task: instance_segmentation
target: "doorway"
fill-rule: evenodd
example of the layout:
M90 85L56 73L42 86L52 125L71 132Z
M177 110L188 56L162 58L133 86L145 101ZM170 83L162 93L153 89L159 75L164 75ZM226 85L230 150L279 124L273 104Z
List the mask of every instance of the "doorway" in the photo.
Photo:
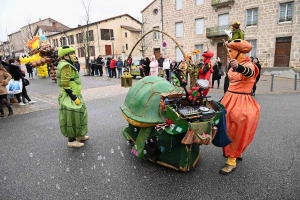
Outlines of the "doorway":
M160 48L154 48L153 51L156 61L157 60L160 58L161 51L160 53ZM150 60L151 60L151 59L150 58Z
M224 43L217 43L217 57L219 57L222 64L222 66L227 66L227 59L228 61L226 47L222 44Z
M274 64L275 67L289 67L290 56L291 46L291 41L292 37L279 37L281 38L276 38L276 42Z
M112 45L105 45L105 55L112 55L111 46Z

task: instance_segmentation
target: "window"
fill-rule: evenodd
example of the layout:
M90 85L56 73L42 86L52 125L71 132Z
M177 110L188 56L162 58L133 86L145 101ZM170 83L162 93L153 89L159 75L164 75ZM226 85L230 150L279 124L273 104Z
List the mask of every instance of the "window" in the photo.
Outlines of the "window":
M85 51L84 47L80 47L82 48L78 48L78 57L85 57Z
M54 47L58 47L58 39L53 39L53 45Z
M158 9L154 9L153 12L154 15L157 15L158 13Z
M201 56L204 51L204 45L202 44L198 45L195 45L195 50L198 49L200 50L200 54L197 54L195 55L196 61L200 59L202 56Z
M94 37L93 30L91 30L87 32L86 33L87 38L89 38L89 41L94 41Z
M76 37L77 43L82 43L83 41L83 33L79 33L75 35L77 36Z
M228 13L226 14L222 14L218 15L218 26L222 26L229 25L229 14Z
M196 5L199 5L204 4L204 0L196 0Z
M252 41L248 41L252 46L252 50L248 53L245 55L252 57L256 57L256 51L257 47L256 44L257 46L257 41L255 40L250 40Z
M90 46L90 56L95 56L95 47L94 46Z
M125 38L127 38L127 32L125 32Z
M126 50L128 50L128 44L126 44Z
M176 0L176 10L181 10L183 6L183 0Z
M155 32L154 30L153 35L153 39L155 40L159 40L160 38L160 32ZM155 29L159 30L159 27L153 27L153 29Z
M248 9L247 12L246 21L247 19L246 23L246 26L250 26L257 25L258 17L258 9L256 8L252 9Z
M196 19L195 22L196 30L196 34L204 34L204 18L200 18L202 19Z
M183 37L183 22L178 22L180 23L175 23L175 27L176 37Z
M69 44L74 44L74 35L72 35L68 36L69 40L68 38L69 41Z
M280 4L279 13L279 22L292 21L293 13L293 2L287 2L289 3L284 3Z
M183 56L182 52L180 51L179 47L175 47L175 49L176 59L175 57L176 62L179 62L184 59Z
M114 37L113 30L111 29L100 29L101 35L101 40L111 40L112 37Z
M63 46L67 45L67 41L66 37L61 37L60 40L61 45Z

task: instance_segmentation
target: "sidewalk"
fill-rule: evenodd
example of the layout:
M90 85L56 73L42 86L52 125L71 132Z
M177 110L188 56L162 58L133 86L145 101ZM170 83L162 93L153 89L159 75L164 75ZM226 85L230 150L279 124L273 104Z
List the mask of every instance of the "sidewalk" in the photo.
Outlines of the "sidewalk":
M38 102L34 104L28 104L24 106L21 106L16 103L13 104L12 107L15 115L19 115L38 111L53 108L58 108L57 99L59 91L58 86L49 78L43 79L39 78L35 78L35 80L31 80L31 85L27 89L30 98ZM109 78L105 76L101 77L87 76L83 76L83 69L81 73L80 73L83 85L82 94L86 102L93 100L97 100L110 97L127 94L127 93L130 88L125 88L121 87L121 79ZM300 93L300 80L297 81L297 88L298 89L294 90L294 79L285 78L279 77L274 77L273 87L273 91L270 91L271 87L271 82L272 76L261 75L260 80L257 85L256 95L265 94L273 94L296 93ZM220 88L216 90L217 82L215 82L215 88L210 88L210 93L218 93L223 94L224 77L222 77L220 83ZM133 84L140 80L140 76L139 78L133 79ZM6 107L4 107L5 115L6 117L8 112Z

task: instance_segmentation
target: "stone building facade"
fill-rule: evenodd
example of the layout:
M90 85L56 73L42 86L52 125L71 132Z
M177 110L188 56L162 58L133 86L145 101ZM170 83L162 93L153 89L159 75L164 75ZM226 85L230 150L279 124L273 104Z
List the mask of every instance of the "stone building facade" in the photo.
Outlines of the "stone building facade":
M47 36L47 40L52 46L59 47L63 45L69 45L74 47L76 51L77 56L81 65L85 67L85 59L90 60L100 55L103 57L112 56L117 57L121 57L123 61L125 60L133 48L134 44L140 39L141 26L141 22L137 20L131 16L127 14L116 16L109 18L100 20L90 24L86 25L79 26L75 28L69 29L63 32L52 34ZM132 53L132 59L141 59L141 51L136 47ZM88 58L88 52L87 54L88 47L90 52L90 58ZM89 37L88 41L86 36Z
M249 55L258 57L263 67L300 67L300 0L274 0L270 1L256 0L155 0L142 11L143 19L146 19L145 29L149 30L160 24L160 29L174 37L177 42L181 45L186 54L190 54L193 49L200 49L202 52L208 49L214 51L216 56L220 57L224 65L226 62L226 50L223 44L223 40L229 39L224 30L230 30L230 25L235 21L239 21L244 32L246 41L247 40L252 44L253 48ZM146 53L150 55L159 48L161 52L178 61L182 59L183 57L173 41L165 35L156 40L152 37L146 37L150 47ZM166 48L162 47L163 41L167 44ZM199 54L194 59L200 58ZM159 11L155 15L155 9Z

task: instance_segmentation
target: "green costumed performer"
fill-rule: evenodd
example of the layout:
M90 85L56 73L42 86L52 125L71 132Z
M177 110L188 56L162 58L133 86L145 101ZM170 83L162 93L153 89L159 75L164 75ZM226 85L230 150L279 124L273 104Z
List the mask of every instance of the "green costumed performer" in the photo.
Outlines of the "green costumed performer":
M240 24L241 26L240 22L236 21L231 25L232 27L232 38L229 39L229 42L234 41L232 40L240 39L244 40L244 34L242 30L240 28Z
M81 81L77 70L73 63L77 62L74 48L69 46L64 46L59 48L58 55L61 59L58 64L56 73L58 86L61 88L61 92L58 97L59 105L59 115L60 129L63 135L68 138L68 147L81 147L85 144L81 142L90 138L87 136L85 136L87 132L87 112L85 103L81 94Z

